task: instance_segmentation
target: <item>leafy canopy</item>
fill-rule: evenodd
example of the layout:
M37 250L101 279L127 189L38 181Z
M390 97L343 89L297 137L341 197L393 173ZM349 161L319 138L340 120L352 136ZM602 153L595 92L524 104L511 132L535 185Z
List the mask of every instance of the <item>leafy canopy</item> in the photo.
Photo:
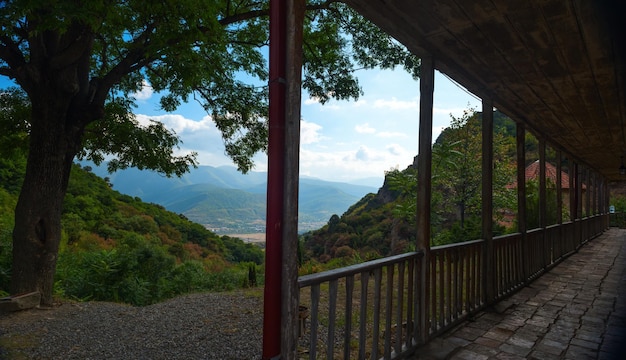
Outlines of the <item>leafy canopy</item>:
M150 1L140 0L117 1L105 0L82 1L66 0L35 1L31 0L4 1L0 14L0 74L14 79L31 101L41 101L46 95L37 82L47 70L61 80L60 91L81 95L79 99L102 109L82 116L85 127L83 148L79 156L99 163L106 157L117 155L109 170L133 166L152 168L170 174L179 174L195 163L195 153L173 156L172 149L179 144L178 138L157 123L141 128L133 117L134 94L146 86L161 94L160 107L171 112L184 102L197 100L212 117L223 136L226 152L243 172L253 168L252 155L266 149L267 129L267 87L268 1L228 0L205 1L187 0ZM333 0L312 0L307 2L307 15L305 19L303 88L322 103L332 99L357 99L361 93L355 69L401 66L418 77L420 62L403 47L345 5ZM171 157L169 162L162 162L161 156Z

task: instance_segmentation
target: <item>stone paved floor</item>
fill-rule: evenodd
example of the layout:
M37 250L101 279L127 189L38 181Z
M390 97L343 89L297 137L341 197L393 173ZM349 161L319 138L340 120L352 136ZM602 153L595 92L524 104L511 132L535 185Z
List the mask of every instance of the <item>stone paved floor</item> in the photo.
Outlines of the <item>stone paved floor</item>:
M462 324L430 342L427 346L419 350L415 359L620 359L626 359L626 269L626 230L611 228L599 237L592 240L560 264L494 308L480 313Z

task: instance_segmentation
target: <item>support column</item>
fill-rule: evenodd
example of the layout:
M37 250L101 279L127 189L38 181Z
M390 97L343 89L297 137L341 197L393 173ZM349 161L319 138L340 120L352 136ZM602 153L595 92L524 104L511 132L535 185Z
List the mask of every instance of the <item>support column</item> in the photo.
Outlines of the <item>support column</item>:
M546 184L546 143L544 138L540 137L538 140L539 162L539 228L545 229L547 225L547 207Z
M434 79L434 60L430 57L423 57L421 61L420 86L419 141L418 149L419 149L417 164L418 178L416 227L417 225L417 250L424 252L420 283L421 290L419 314L419 329L422 340L425 341L429 338L430 317L428 309L429 303L430 283L429 285L430 263L431 191L432 187L431 177L432 153L432 126Z
M266 360L271 359L296 359L298 302L297 269L297 229L298 195L301 71L302 65L302 40L304 9L304 0L270 0L270 41L269 62L270 66L269 93L270 98L269 111L268 166L266 233L266 261L264 299L263 343L262 358Z
M577 212L576 207L576 188L575 184L576 174L576 165L570 155L568 158L568 164L569 186L569 207L570 221L573 222L576 220L576 216Z
M305 0L293 0L287 1L286 38L286 71L285 138L285 145L283 157L285 165L284 176L282 247L282 294L281 323L282 329L281 348L282 360L297 359L298 328L299 312L298 261L298 213L300 134L301 106L301 86L303 55L302 47L303 41L303 25L305 10Z
M593 188L593 197L591 198L590 215L593 216L597 215L597 200L598 190L597 179L597 175L595 171L592 171L590 175L590 183L592 184Z
M484 301L488 304L492 302L495 297L495 281L493 239L493 103L491 98L482 100L482 200L482 237L485 241L485 245L483 253L484 262L483 263L483 295Z
M557 238L553 236L551 237L552 259L552 264L563 255L563 239L566 233L563 227L563 208L562 165L562 152L558 149L556 152L556 201L557 207L556 205L557 216L556 221L559 227Z
M582 220L583 216L582 203L582 166L577 162L575 166L576 182L576 214L577 230L575 235L576 237L576 251L582 242L583 236L582 237L583 231Z
M525 129L524 124L518 122L516 130L517 165L517 184L518 206L517 217L518 227L518 231L521 235L522 247L522 266L524 273L525 282L529 275L528 262L528 248L526 242L527 223L526 206L526 192L525 169Z
M546 241L547 215L546 167L546 142L544 137L540 137L538 141L539 159L539 227L542 229L541 234L541 241L543 250L542 255L542 267L545 271L546 265L550 263L551 255L551 248L548 248Z
M556 190L557 212L557 224L561 225L563 222L563 218L562 214L563 206L562 182L562 154L560 150L557 150L556 155Z
M591 207L591 197L593 194L593 186L591 180L591 170L589 166L587 166L585 170L585 176L586 190L584 198L585 200L585 216L589 218L592 214Z

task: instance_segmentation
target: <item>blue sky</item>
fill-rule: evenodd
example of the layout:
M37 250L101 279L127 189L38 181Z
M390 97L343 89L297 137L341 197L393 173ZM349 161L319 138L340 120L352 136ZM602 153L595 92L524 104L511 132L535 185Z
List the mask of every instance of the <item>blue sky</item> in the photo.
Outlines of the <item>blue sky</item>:
M369 184L373 186L382 186L385 171L395 168L403 169L412 163L418 149L419 83L402 70L361 70L357 74L364 93L357 101L331 101L321 105L303 92L302 107L300 174L326 180L347 182L371 177ZM135 113L140 122L147 123L149 119L160 121L175 132L182 140L179 153L197 152L199 164L215 166L233 165L232 161L225 155L220 133L199 104L192 102L185 104L173 113L167 113L158 109L158 96L147 85L142 92L135 95L138 106ZM449 125L451 115L458 117L469 107L480 110L480 100L459 87L437 72L435 79L433 141L443 129ZM254 171L267 171L267 159L265 154L256 154ZM0 87L9 86L7 78L0 78Z

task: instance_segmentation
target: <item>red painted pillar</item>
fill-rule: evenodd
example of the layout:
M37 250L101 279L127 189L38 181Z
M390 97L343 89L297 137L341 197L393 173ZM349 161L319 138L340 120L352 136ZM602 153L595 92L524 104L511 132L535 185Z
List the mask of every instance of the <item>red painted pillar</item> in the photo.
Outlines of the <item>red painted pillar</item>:
M269 97L268 179L267 186L266 241L263 337L263 359L274 359L280 357L281 349L281 313L282 305L281 296L282 230L284 171L283 162L285 139L285 129L286 57L286 0L270 0Z

